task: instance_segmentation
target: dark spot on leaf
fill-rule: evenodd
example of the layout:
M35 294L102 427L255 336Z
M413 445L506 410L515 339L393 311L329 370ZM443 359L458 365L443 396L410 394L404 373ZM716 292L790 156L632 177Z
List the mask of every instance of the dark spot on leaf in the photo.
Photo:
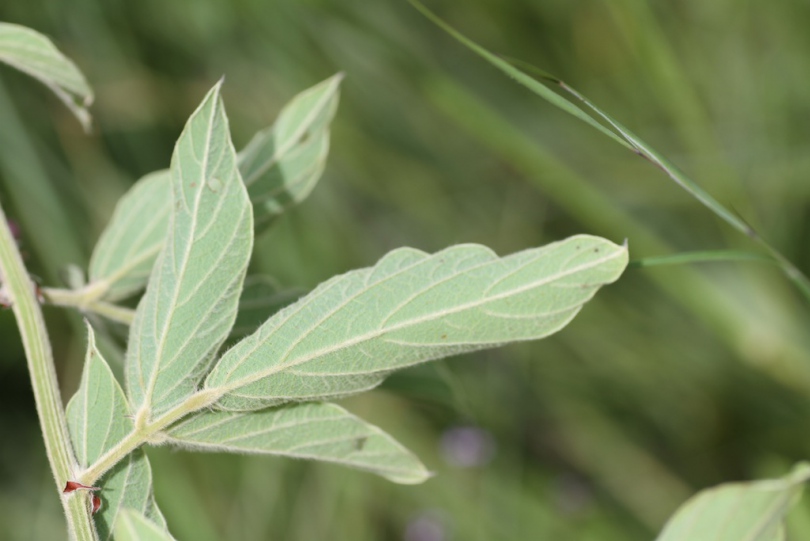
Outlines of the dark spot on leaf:
M195 188L197 185L197 183L195 182L191 182L190 185L191 188Z
M368 439L366 436L362 436L364 437L359 437L354 440L354 446L355 450L359 451L363 450Z
M446 339L447 337L446 333L445 335L444 333L441 337L441 339Z
M309 131L307 131L303 133L298 142L298 144L303 144L307 142L309 140L311 135Z

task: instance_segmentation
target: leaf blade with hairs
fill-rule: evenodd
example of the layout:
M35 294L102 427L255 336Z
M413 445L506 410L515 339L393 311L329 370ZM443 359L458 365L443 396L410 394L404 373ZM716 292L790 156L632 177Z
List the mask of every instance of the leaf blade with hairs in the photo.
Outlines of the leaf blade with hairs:
M199 413L167 430L168 442L193 450L275 455L329 462L371 472L398 483L409 484L421 483L431 476L418 458L389 435L336 405L325 403L306 403L255 412L236 412L208 411Z
M241 411L271 406L290 401L323 400L366 390L379 384L390 371L437 358L499 345L507 342L545 337L566 325L600 286L616 280L627 265L627 248L596 237L583 235L500 258L481 245L458 245L432 255L408 248L392 251L373 267L353 271L325 282L306 297L280 311L253 334L229 350L216 365L205 381L205 388L221 395L218 408Z
M115 537L116 541L175 541L175 539L163 528L136 510L130 509L125 509L115 524Z
M93 93L85 78L73 62L63 55L46 36L26 27L9 23L0 23L0 60L37 79L51 89L78 119L86 131L90 128L91 118L87 108L93 103Z
M89 265L89 276L91 284L106 283L104 299L110 301L123 299L140 290L145 286L158 255L165 241L171 207L172 192L171 177L169 170L162 170L147 175L139 180L118 202L111 219L95 246Z
M156 415L166 411L193 393L213 356L226 338L236 316L237 304L252 246L252 218L250 204L236 165L236 159L218 83L208 94L189 120L176 145L171 168L174 202L166 241L156 263L132 325L126 359L127 392L134 408L141 414Z
M788 512L798 500L804 485L810 478L810 465L798 464L791 473L781 479L743 483L730 483L702 491L682 505L668 522L656 541L738 541L742 539L749 541L773 541L784 539L783 522Z
M265 227L291 205L299 203L309 195L323 172L329 148L329 126L337 108L339 86L343 76L338 74L300 93L284 106L273 126L257 133L250 142L239 154L239 166L254 208L255 228L259 230Z
M88 351L80 387L67 406L68 427L77 460L82 467L89 466L130 432L134 426L125 395L105 360L96 348L93 328L88 325ZM111 538L113 525L118 514L123 507L135 508L147 514L165 527L165 520L158 509L153 497L151 468L145 454L139 449L129 455L100 480L102 506L95 519L100 539L105 541Z

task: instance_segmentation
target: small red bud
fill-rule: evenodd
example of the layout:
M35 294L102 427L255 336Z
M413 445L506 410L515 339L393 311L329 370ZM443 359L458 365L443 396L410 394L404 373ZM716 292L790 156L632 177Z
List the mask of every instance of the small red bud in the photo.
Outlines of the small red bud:
M67 481L65 488L63 489L63 493L70 493L74 491L79 489L83 490L96 491L100 490L100 487L88 486L82 484L77 482L71 481Z
M99 510L101 507L102 502L100 497L98 495L94 494L93 493L92 502L92 514L96 514Z

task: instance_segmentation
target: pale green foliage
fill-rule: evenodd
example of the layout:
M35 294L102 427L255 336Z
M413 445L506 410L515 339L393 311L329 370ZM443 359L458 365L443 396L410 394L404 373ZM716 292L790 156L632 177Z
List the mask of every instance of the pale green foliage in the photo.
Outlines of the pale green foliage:
M85 130L89 130L91 118L87 108L93 103L93 93L82 74L75 65L59 51L47 37L26 27L8 23L0 23L0 62L4 62L34 77L50 88L58 96L80 121Z
M253 332L257 329L274 314L284 307L298 299L305 292L301 289L281 289L273 278L266 276L257 275L246 277L240 298L237 317L230 334L231 338L241 338Z
M174 538L166 531L158 525L151 521L142 514L132 509L125 509L115 524L115 539L118 541L174 541Z
M342 75L337 75L300 93L285 105L274 125L257 133L245 149L238 154L237 162L253 206L254 226L259 231L293 204L303 201L312 190L323 172L329 147L329 126L338 105L338 91ZM135 293L144 287L166 236L172 201L169 169L150 174L139 180L121 200L94 250L89 267L90 286L105 300L116 301ZM263 320L273 312L266 312ZM259 325L252 325L251 332Z
M106 284L103 299L113 301L123 299L142 289L146 283L165 239L171 210L172 192L171 174L167 169L147 175L139 180L119 201L109 223L95 247L89 265L89 280L95 284Z
M784 541L783 523L787 514L800 497L804 484L810 477L810 465L798 464L790 474L781 479L744 483L731 483L703 491L685 503L669 521L656 541Z
M236 165L236 155L231 142L226 115L221 101L219 83L210 92L189 120L176 145L171 167L174 201L168 236L132 325L126 359L127 389L133 408L156 414L171 408L194 392L215 354L226 338L235 318L239 296L252 247L252 222L250 205Z
M253 204L255 225L258 230L284 212L286 208L305 199L312 190L323 172L329 148L329 126L338 106L338 89L343 74L339 74L299 94L284 107L273 126L256 134L246 148L239 153L239 166Z
M627 265L627 249L596 237L576 236L567 240L500 258L482 245L458 245L432 255L409 248L398 249L385 256L375 267L352 271L329 280L301 300L279 312L252 335L227 352L205 381L205 388L228 391L217 405L226 410L249 410L295 400L322 400L366 390L379 384L390 371L445 356L496 346L511 341L543 338L566 325L602 285L615 281Z
M129 415L129 408L123 392L106 362L95 346L95 340L93 328L88 325L88 351L79 389L70 401L67 408L68 425L76 456L80 465L85 467L93 463L132 430L133 422ZM100 539L105 540L110 538L113 523L122 507L137 508L165 527L165 522L154 501L152 490L152 473L147 457L141 450L136 450L109 472L101 481L104 488L102 495L102 508L95 518Z
M238 412L206 411L194 415L168 430L168 442L197 450L275 455L331 462L375 473L398 483L421 483L429 477L429 473L416 456L380 429L367 423L334 404L322 403L305 403L254 412Z

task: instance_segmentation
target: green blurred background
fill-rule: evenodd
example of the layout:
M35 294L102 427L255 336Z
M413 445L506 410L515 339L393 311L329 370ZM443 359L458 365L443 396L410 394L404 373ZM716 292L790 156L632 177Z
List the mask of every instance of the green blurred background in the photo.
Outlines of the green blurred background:
M276 276L284 285L310 288L333 274L371 264L393 247L407 245L431 251L459 242L481 242L504 254L583 232L629 242L632 259L702 249L753 247L647 163L508 80L434 27L404 1L214 0L46 0L0 3L0 20L23 24L47 34L82 68L96 92L95 133L87 138L71 115L34 80L0 68L0 195L7 212L21 225L31 270L49 285L60 285L60 269L71 263L84 265L116 199L141 175L167 166L175 138L207 88L225 73L224 95L237 148L273 120L280 107L297 92L341 70L346 73L326 173L311 197L259 238L251 270ZM497 539L650 540L679 503L696 490L722 482L784 473L792 462L810 457L810 348L808 304L775 268L761 264L718 264L629 270L619 282L601 292L566 330L549 339L422 366L392 378L379 390L345 401L346 407L383 427L420 455L437 476L418 487L398 486L366 474L331 466L277 459L150 450L158 502L180 540L493 540ZM531 62L565 79L676 162L725 204L739 212L806 272L810 271L810 4L799 0L693 0L646 2L642 0L436 0L428 5L463 32L495 52ZM12 314L0 312L0 540L61 540L64 527L38 431L27 373ZM73 394L81 369L84 341L78 315L46 308L65 398ZM790 539L810 539L810 502L804 501L790 518Z

